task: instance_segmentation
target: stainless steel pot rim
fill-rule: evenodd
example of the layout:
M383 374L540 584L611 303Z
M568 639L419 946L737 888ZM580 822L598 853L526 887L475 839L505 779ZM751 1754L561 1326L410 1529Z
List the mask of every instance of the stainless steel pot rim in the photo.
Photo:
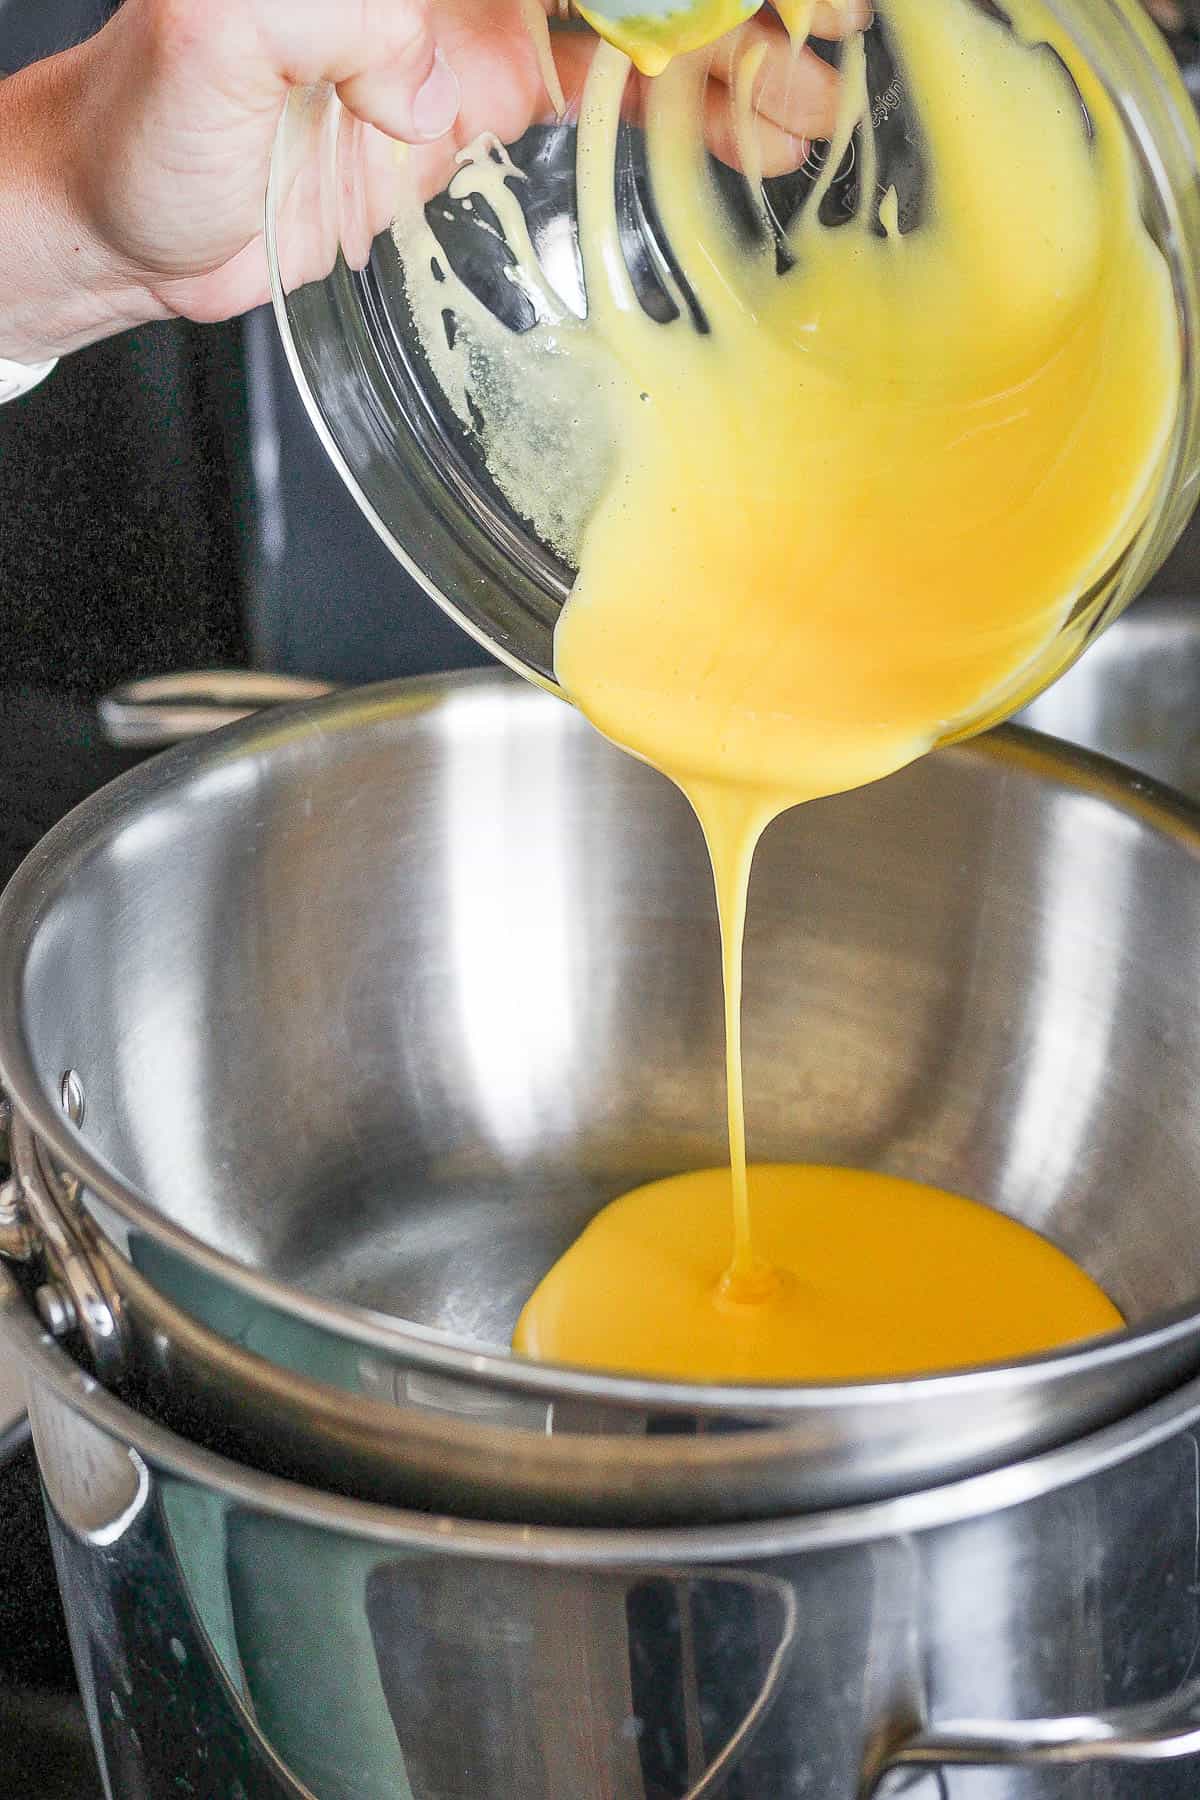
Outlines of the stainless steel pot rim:
M900 1380L805 1386L720 1386L616 1376L523 1360L504 1349L469 1342L351 1304L319 1298L225 1255L158 1211L147 1194L125 1179L83 1139L39 1078L22 1031L22 972L54 871L58 881L120 817L184 777L193 778L292 735L304 720L318 720L322 731L360 727L437 707L470 693L519 695L524 704L547 707L550 701L505 671L484 669L392 682L274 709L175 748L121 777L73 810L29 854L0 898L0 1082L47 1152L128 1225L256 1300L323 1330L388 1354L415 1369L494 1385L529 1397L568 1398L606 1407L640 1406L666 1413L732 1414L780 1424L802 1424L805 1415L873 1405L902 1407L943 1394L986 1396L994 1387L1011 1394L1023 1375L1038 1386L1081 1369L1114 1365L1193 1331L1200 1298L1155 1316L1154 1321L1045 1356ZM1088 793L1172 838L1200 860L1200 810L1175 792L1104 758L1021 728L1007 727L939 754L1002 760Z
M1200 1377L1128 1418L1066 1446L979 1475L889 1499L784 1519L702 1527L596 1528L499 1523L409 1511L325 1492L251 1469L193 1445L114 1398L42 1330L11 1277L0 1264L0 1340L7 1339L26 1366L26 1373L99 1431L167 1475L198 1484L257 1511L407 1552L426 1552L474 1560L611 1569L655 1565L734 1564L853 1545L937 1529L1032 1502L1149 1451L1200 1422Z

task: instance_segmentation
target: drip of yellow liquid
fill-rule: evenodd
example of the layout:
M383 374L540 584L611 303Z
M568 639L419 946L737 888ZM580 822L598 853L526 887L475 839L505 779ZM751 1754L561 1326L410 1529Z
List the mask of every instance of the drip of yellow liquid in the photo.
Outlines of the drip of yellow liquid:
M600 0L576 0L576 10L602 37L625 53L642 74L653 76L660 74L675 56L707 46L752 15L758 9L758 0L680 0L673 13L627 13L621 7L611 10Z
M888 1207L857 1211L862 1237L837 1231L831 1215L854 1204L856 1177L826 1177L823 1225L843 1261L823 1259L801 1208L792 1240L777 1173L747 1186L739 1021L742 938L754 844L781 809L890 774L932 746L1013 709L1055 671L1108 593L1108 579L1146 519L1174 420L1181 364L1168 270L1142 223L1131 155L1113 106L1038 0L1011 0L1012 30L967 0L889 0L885 21L904 102L917 122L924 175L917 219L879 185L862 34L842 47L840 116L820 177L783 242L759 188L760 242L750 247L730 222L704 149L706 56L678 56L650 86L644 133L655 206L705 325L668 271L681 317L664 327L642 309L624 261L615 194L618 123L630 63L608 43L598 47L583 96L577 146L579 239L589 306L581 323L556 302L516 219L509 235L516 273L538 314L546 374L524 344L466 305L461 320L501 418L518 418L527 392L546 415L545 441L566 446L573 422L602 410L613 426L601 490L583 525L577 582L556 629L555 671L565 691L604 734L667 773L688 794L706 832L720 911L725 979L733 1232L724 1269L708 1267L707 1300L661 1299L655 1287L698 1239L691 1206L712 1207L719 1178L688 1176L665 1211L652 1187L603 1214L531 1301L517 1343L534 1355L685 1372L814 1375L799 1314L828 1319L823 1292L880 1294L879 1240ZM499 428L490 441L493 471L518 507L569 537L568 513L548 507L519 432ZM924 1356L906 1309L891 1313L895 1339L867 1338L873 1367L900 1370ZM820 219L835 173L853 146L859 174L858 214L834 227ZM954 1245L974 1236L983 1268L1004 1222L956 1201ZM736 1305L761 1310L760 1350L746 1359L716 1320ZM943 1304L967 1263L929 1238L928 1294ZM1010 1285L1008 1342L978 1340L971 1355L1018 1352L1034 1320ZM735 140L751 163L753 79L734 78ZM1054 1257L1040 1265L1060 1296L1067 1338L1079 1274ZM514 210L493 156L462 177ZM603 1321L584 1343L568 1335L573 1312ZM787 1314L780 1361L764 1322ZM690 1358L670 1311L677 1303L695 1348ZM431 338L430 360L453 377L447 353Z
M513 1345L526 1356L663 1377L721 1381L828 1381L917 1374L1007 1360L1120 1328L1121 1316L1105 1295L1070 1259L1034 1232L976 1203L908 1181L838 1168L767 1165L751 1170L755 1244L775 1275L769 1291L748 1301L733 1300L721 1284L731 1253L729 1169L685 1173L638 1189L604 1208L543 1281L521 1315Z
M787 1210L795 1178L759 1171L751 1210L746 1169L740 1033L741 954L749 875L758 835L783 807L887 774L1036 680L1074 602L1105 574L1142 521L1174 412L1179 358L1166 268L1143 228L1125 146L1111 108L1085 77L1094 141L1061 65L959 0L898 0L886 16L921 122L930 185L920 228L900 234L896 193L836 231L818 223L819 188L791 237L796 266L781 280L771 247L753 261L724 228L700 141L702 63L677 64L653 87L646 130L656 204L711 327L707 335L652 326L621 282L591 279L619 263L611 163L623 68L602 51L585 96L579 150L581 231L590 317L637 383L644 411L585 535L578 582L557 629L555 673L600 730L670 774L692 799L710 848L722 928L733 1235L724 1272L710 1268L725 1183L711 1176L638 1192L604 1214L534 1297L515 1343L532 1354L650 1371L776 1378L948 1366L1046 1348L1119 1322L1109 1302L1067 1260L987 1210L908 1190L863 1213L859 1175L823 1175L824 1210ZM843 117L824 166L831 175L856 129L865 145L867 92L860 40L843 57ZM884 1295L913 1296L896 1266L905 1230L932 1322ZM971 1269L986 1271L995 1306L960 1312ZM874 157L863 148L864 189L874 193ZM752 1321L720 1311L743 1301Z

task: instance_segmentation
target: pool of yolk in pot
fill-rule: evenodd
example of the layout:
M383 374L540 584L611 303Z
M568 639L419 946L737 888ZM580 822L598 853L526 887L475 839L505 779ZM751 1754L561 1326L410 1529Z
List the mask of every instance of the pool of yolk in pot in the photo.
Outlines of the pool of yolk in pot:
M696 1375L773 1379L884 1372L1002 1358L1113 1327L1118 1315L1072 1264L1035 1236L971 1202L850 1173L759 1169L747 1190L740 1042L741 953L750 864L760 832L782 809L890 774L940 741L1012 709L1065 659L1080 597L1098 592L1147 517L1178 405L1180 354L1168 270L1142 223L1132 157L1112 104L1036 0L1013 0L1011 30L966 0L891 0L884 12L898 76L919 131L925 178L920 217L901 228L899 195L878 183L862 35L843 45L839 120L820 176L783 247L766 213L757 251L733 230L718 200L702 138L705 56L678 57L648 88L644 137L656 208L707 327L653 322L639 304L625 269L614 197L619 117L630 64L608 44L598 47L583 94L576 150L580 247L589 304L582 338L618 371L615 464L584 530L577 580L557 626L554 669L564 690L604 734L672 777L695 805L712 859L723 940L731 1168L640 1188L599 1216L526 1307L516 1347L555 1360ZM822 200L853 138L866 205L836 228L821 222ZM755 184L751 61L734 85L742 163Z
M839 1168L763 1165L749 1171L754 1251L772 1274L766 1293L740 1300L727 1289L733 1241L729 1168L689 1172L641 1187L605 1208L555 1266L525 1307L513 1341L521 1353L568 1364L703 1381L825 1381L906 1375L1006 1360L1121 1328L1121 1316L1103 1292L1065 1255L1033 1231L972 1201L894 1177Z

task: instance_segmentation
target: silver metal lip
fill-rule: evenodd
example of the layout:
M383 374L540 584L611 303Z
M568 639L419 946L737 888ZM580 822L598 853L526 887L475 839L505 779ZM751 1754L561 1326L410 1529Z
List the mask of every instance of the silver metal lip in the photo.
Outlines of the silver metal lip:
M986 1396L991 1390L1081 1369L1118 1365L1152 1345L1165 1346L1193 1331L1200 1299L1163 1312L1148 1323L1041 1357L904 1379L810 1385L711 1385L599 1374L559 1365L527 1362L508 1351L476 1344L360 1307L316 1298L221 1253L158 1212L147 1195L121 1177L76 1131L53 1096L42 1088L19 1026L24 961L46 897L48 871L70 869L115 822L181 778L265 749L308 719L327 731L504 691L535 707L551 701L500 668L366 686L321 700L280 707L186 743L122 776L72 811L30 852L0 899L0 1081L43 1145L127 1224L262 1303L323 1329L406 1360L413 1367L470 1381L482 1378L513 1393L615 1406L644 1405L663 1412L736 1416L776 1427L780 1438L792 1436L810 1413L848 1410L865 1404L902 1407L943 1394ZM1064 786L1089 793L1175 840L1200 861L1200 810L1171 790L1102 757L1013 726L942 753L1001 760L1016 768L1043 772Z
M1027 1503L1144 1453L1200 1422L1200 1377L1131 1417L1065 1447L979 1475L894 1498L773 1521L714 1526L605 1529L494 1523L414 1512L334 1495L252 1470L188 1443L115 1399L44 1334L9 1275L0 1266L0 1337L10 1341L31 1376L86 1420L169 1476L197 1483L257 1510L400 1550L510 1563L607 1569L660 1565L735 1564L848 1546L936 1529Z

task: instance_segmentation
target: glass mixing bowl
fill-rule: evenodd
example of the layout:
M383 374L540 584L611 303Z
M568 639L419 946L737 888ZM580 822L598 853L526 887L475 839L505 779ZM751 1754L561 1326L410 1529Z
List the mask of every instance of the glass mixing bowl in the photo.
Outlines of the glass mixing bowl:
M442 192L415 200L412 157L350 115L328 86L295 91L280 126L268 194L267 241L276 314L289 360L313 422L348 487L379 535L433 599L505 663L554 690L553 629L574 580L576 546L604 473L603 425L596 396L565 388L550 430L530 424L512 393L495 395L492 417L476 395L448 397L437 334L456 331L451 305L429 332L428 297L447 263L504 332L541 331L548 356L555 352L555 320L586 314L576 211L574 110L537 124L492 157L510 156L513 171L503 190L506 218L445 180ZM1182 379L1175 422L1147 518L1100 581L1079 597L1060 633L1012 691L991 695L986 713L964 722L959 737L993 724L1054 679L1142 587L1169 551L1193 507L1200 464L1200 393L1195 354L1200 313L1200 130L1177 69L1154 26L1126 0L1053 0L1050 12L1107 88L1132 146L1147 226L1170 266L1182 352ZM668 331L696 328L689 297L649 194L637 110L633 103L618 142L617 194L626 260L640 304ZM901 231L919 222L924 184L919 118L913 117L889 53L885 0L865 38L880 182L898 191ZM806 204L821 171L826 146L815 144L798 173L766 182L768 213L784 223ZM497 440L520 450L528 465L523 490L538 497L524 514L509 503L492 474ZM854 142L820 205L827 224L857 204ZM717 166L723 200L752 233L760 216L742 176ZM526 233L541 266L538 286L513 278L512 233Z

